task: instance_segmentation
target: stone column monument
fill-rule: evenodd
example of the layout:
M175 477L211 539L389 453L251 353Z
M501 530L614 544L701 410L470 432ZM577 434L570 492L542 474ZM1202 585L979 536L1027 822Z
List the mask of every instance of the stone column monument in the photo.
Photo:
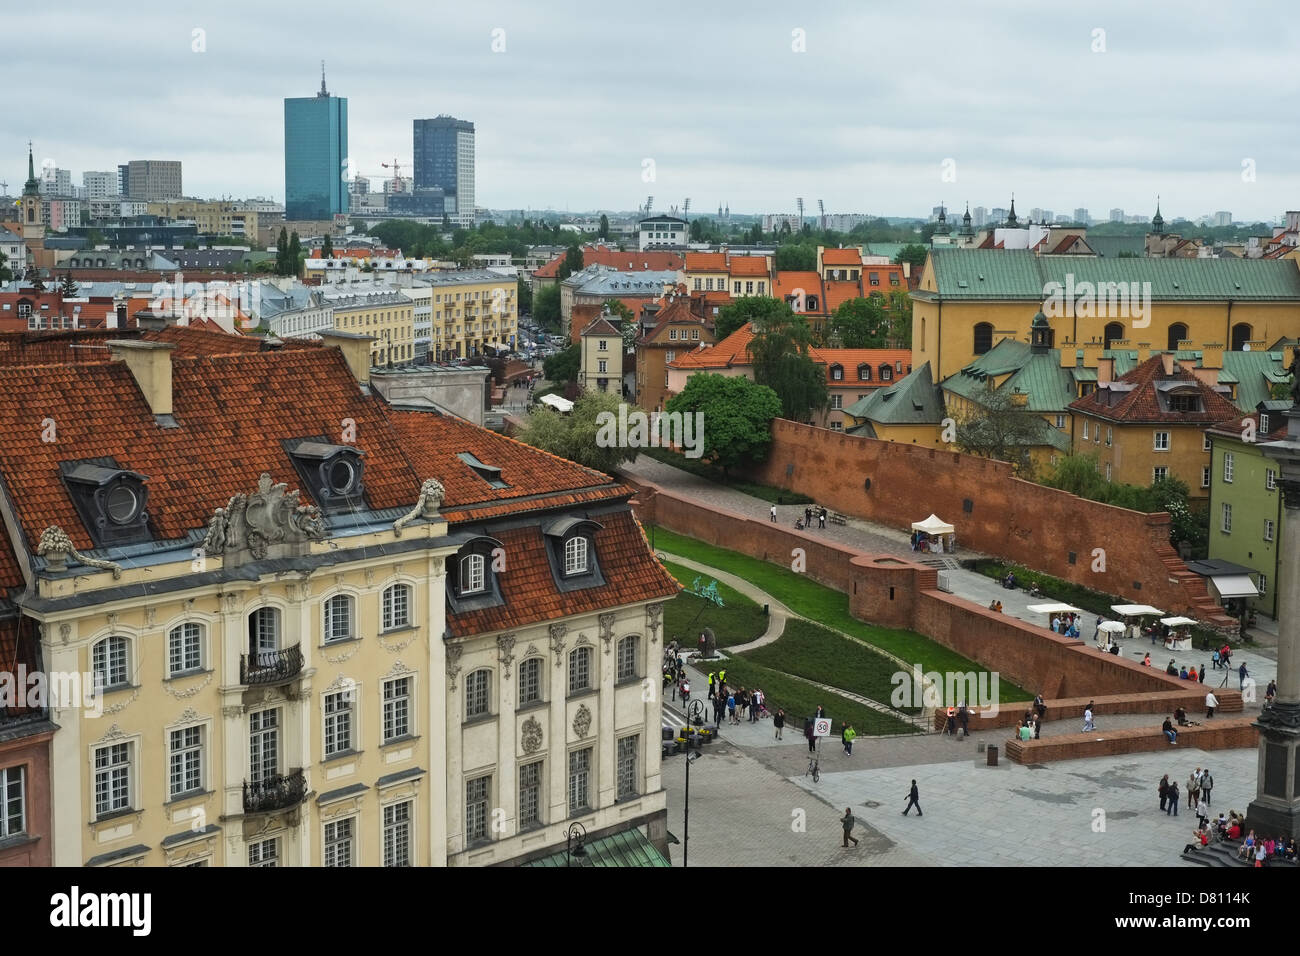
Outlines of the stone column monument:
M1284 834L1300 839L1300 662L1300 403L1288 410L1286 438L1260 445L1262 453L1277 460L1280 466L1279 490L1284 495L1277 581L1278 611L1277 695L1271 705L1266 705L1254 725L1260 732L1256 799L1247 807L1247 824L1259 834L1270 836ZM1292 393L1300 392L1300 374ZM1300 364L1300 349L1293 365Z

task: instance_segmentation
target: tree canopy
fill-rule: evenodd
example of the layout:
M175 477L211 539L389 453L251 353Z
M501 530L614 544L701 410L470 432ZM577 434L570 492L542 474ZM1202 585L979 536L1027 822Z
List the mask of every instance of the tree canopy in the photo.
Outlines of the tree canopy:
M575 344L543 360L543 372L547 381L555 383L573 383L577 381L581 363L581 349L579 345Z
M719 342L749 322L755 322L769 316L776 317L791 314L789 306L777 299L759 296L749 296L735 300L721 309L715 320L715 336Z
M770 387L780 399L783 417L800 422L806 421L810 413L826 407L829 400L824 368L811 358L812 332L804 316L794 314L786 303L770 299L771 304L754 321L755 333L749 344L756 383Z
M665 407L669 413L702 414L703 432L703 457L716 463L726 475L731 469L765 460L771 447L771 420L781 413L781 401L770 388L751 382L747 378L712 374L695 374L689 378L683 390L668 401Z
M892 331L890 317L881 303L875 298L866 297L847 300L836 309L829 323L830 332L837 337L842 347L853 349L880 349L888 346Z
M910 263L914 271L922 268L928 255L928 251L925 245L917 243L907 243L894 256L893 260L894 264Z
M1029 453L1031 448L1045 443L1045 429L1050 427L1046 421L1017 402L1014 395L1001 389L994 389L986 382L981 393L974 401L976 406L955 419L956 428L955 443L962 452L1012 463L1023 478L1032 473L1033 465Z
M799 243L784 243L776 250L774 258L775 268L779 271L815 271L817 267L817 253L816 246Z
M561 291L558 285L543 286L532 298L532 314L534 319L541 327L553 332L559 332L561 323Z
M577 399L569 415L561 415L550 409L537 408L528 415L520 436L525 443L602 472L611 473L622 463L635 460L639 450L634 447L620 447L618 443L603 440L602 428L609 432L603 421L597 422L603 412L617 416L623 400L619 394L595 391L585 393Z

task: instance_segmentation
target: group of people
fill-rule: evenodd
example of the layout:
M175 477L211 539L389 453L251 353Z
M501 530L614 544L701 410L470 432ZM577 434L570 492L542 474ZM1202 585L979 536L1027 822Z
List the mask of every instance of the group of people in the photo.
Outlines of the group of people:
M1042 693L1040 692L1036 694L1032 707L1019 721L1015 733L1015 737L1022 740L1040 739L1042 726L1047 708ZM1091 716L1089 712L1089 721Z
M812 529L815 520L819 529L825 529L828 513L827 509L823 506L817 507L807 506L802 519L796 518L795 526L796 530ZM771 521L776 521L776 509L774 504L770 511Z
M1246 830L1246 819L1233 809L1226 814L1220 812L1216 819L1210 820L1207 808L1209 793L1204 784L1209 772L1204 770L1199 789L1202 798L1197 810L1198 823L1193 833L1193 841L1184 846L1184 854L1207 846L1214 841L1232 843L1242 840L1237 849L1238 859L1262 868L1270 858L1295 862L1300 854L1295 839L1287 836L1267 837L1258 835L1254 829ZM1168 784L1175 794L1173 815L1177 815L1176 804L1177 783ZM1189 792L1197 792L1190 789L1195 780L1195 773L1189 782Z
M707 691L713 710L714 723L720 725L725 714L730 724L738 725L744 720L753 723L770 716L774 716L775 737L780 740L784 722L784 710L779 710L775 716L769 713L764 702L765 697L761 689L732 688L726 681L726 671L724 667L716 672L709 672L707 676L708 686Z
M1198 818L1204 819L1208 817L1208 809L1211 804L1214 781L1209 769L1197 767L1190 775L1186 783L1186 791L1187 807L1195 810ZM1167 774L1162 777L1158 786L1160 809L1168 815L1177 816L1181 794L1177 780L1171 782Z
M1077 639L1080 634L1078 615L1074 613L1054 615L1049 628L1054 632L1059 635Z
M993 600L989 606L989 610L999 613L1003 613L1003 606L1001 600Z

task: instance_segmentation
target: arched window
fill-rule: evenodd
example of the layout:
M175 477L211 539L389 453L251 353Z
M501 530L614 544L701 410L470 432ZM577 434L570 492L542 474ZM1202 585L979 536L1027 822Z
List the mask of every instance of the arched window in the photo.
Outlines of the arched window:
M339 594L331 597L325 602L324 639L326 643L350 639L356 636L355 629L354 599L348 595Z
M405 584L395 584L384 590L382 601L382 630L410 626L411 587Z
M1117 341L1123 341L1125 337L1125 333L1124 326L1120 323L1110 323L1105 326L1103 340L1104 338L1104 348L1108 349L1112 348L1113 343Z
M989 323L983 322L975 325L973 332L973 354L980 355L987 353L992 348L992 342L993 326Z
M588 539L582 535L575 535L565 541L564 551L565 559L565 574L570 575L586 573L589 569L588 554Z
M172 676L202 670L202 664L203 625L192 622L186 622L172 629L168 637L168 674Z
M871 372L871 367L866 364L858 366L858 377L860 381L870 381L872 377Z
M837 381L843 380L843 367L838 364L833 364L830 368L831 379Z
M634 634L621 639L618 643L616 662L617 660L616 680L620 682L634 680L640 677L638 664L639 638Z
M490 691L492 671L486 668L472 671L465 680L466 714L467 719L488 715L491 711Z
M519 706L540 702L542 698L542 657L532 657L521 662L519 666Z
M98 680L102 680L102 685L105 689L128 686L130 673L129 662L129 639L121 636L110 636L96 643L92 650L92 669Z
M592 647L584 646L573 649L569 656L569 695L591 688L591 671Z
M1246 323L1238 323L1232 327L1231 334L1231 351L1243 351L1246 343L1252 339L1252 328L1250 324Z
M819 308L819 297L815 295L808 295L806 298L806 311L811 312L816 312Z
M259 654L274 654L280 650L280 611L273 607L256 608L248 617L249 631L249 653L256 661Z
M470 554L460 558L459 569L460 594L471 594L483 591L486 585L485 570L486 563L484 556L480 554Z
M1172 351L1176 351L1179 347L1179 342L1186 339L1188 334L1188 329L1186 325L1181 323L1175 323L1170 325L1168 332L1167 350Z
M889 381L892 379L893 369L887 364L883 364L880 368L879 373L881 381Z

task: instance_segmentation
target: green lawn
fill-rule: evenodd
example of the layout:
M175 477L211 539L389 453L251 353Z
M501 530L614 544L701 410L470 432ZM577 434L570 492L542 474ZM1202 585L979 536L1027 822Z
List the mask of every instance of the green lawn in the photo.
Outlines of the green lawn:
M919 667L924 671L984 673L985 668L915 632L886 628L859 621L850 615L847 595L820 584L806 576L769 563L677 534L661 527L654 527L653 536L655 549L726 570L745 579L776 597L797 613L812 620L862 639ZM1008 702L1032 699L1033 695L1005 680L999 679L999 701Z
M762 635L766 629L768 620L761 606L719 581L718 592L725 606L719 607L697 596L684 592L664 604L664 630L665 640L679 639L686 650L695 649L700 631L706 627L712 628L719 648L746 643ZM672 562L664 562L664 566L685 587L690 587L696 577L702 577L704 586L714 578Z
M670 449L659 447L640 448L640 453L658 461L718 484L768 502L778 504L813 504L813 499L799 493L739 479L734 476L725 477L720 469L699 459L690 459Z
M908 723L873 710L836 694L828 693L781 672L741 657L734 657L725 664L728 684L735 687L760 688L766 696L766 705L773 714L782 707L787 713L786 735L801 736L803 729L803 718L814 715L817 705L823 705L827 715L833 719L836 734L829 743L838 746L839 721L844 720L853 725L860 735L869 736L915 733L920 731ZM725 740L727 730L724 717L722 733Z
M792 619L787 622L783 636L774 643L743 653L745 658L772 668L778 669L888 705L895 686L890 677L900 669L895 662L832 631L809 621ZM907 713L919 713L920 707L902 708Z

